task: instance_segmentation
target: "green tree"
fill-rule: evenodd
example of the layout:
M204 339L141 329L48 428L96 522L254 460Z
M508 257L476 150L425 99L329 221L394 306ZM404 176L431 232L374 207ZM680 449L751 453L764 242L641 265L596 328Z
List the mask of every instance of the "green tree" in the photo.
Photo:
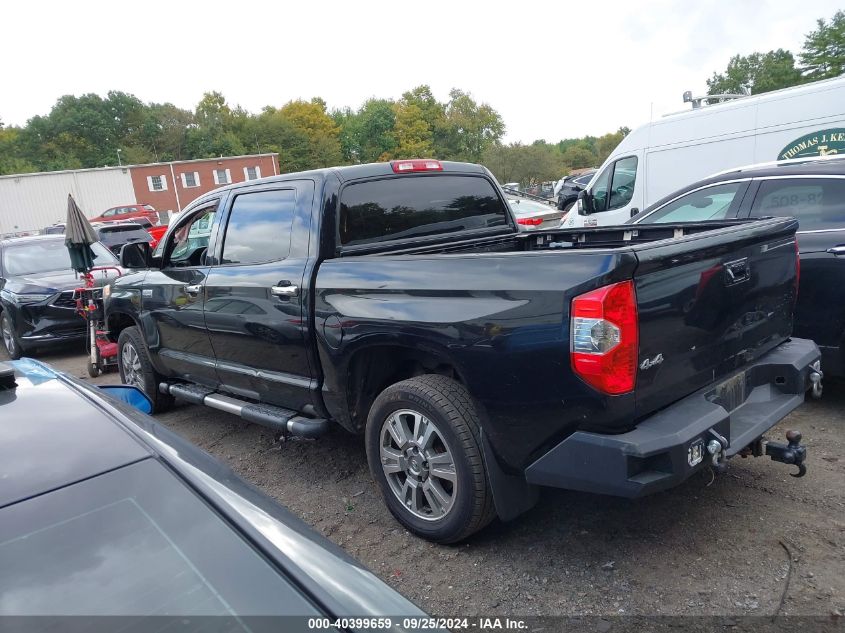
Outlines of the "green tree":
M728 93L738 94L757 94L797 85L802 81L801 72L795 65L795 59L791 52L783 49L777 49L764 54L754 52L748 56L734 55L723 73L714 73L713 77L707 80L708 96Z
M817 20L817 29L806 35L803 47L799 57L804 75L808 80L817 80L835 77L845 73L845 12L838 10L828 24L824 19Z
M486 150L502 138L505 128L502 118L493 108L486 104L478 104L469 93L454 88L450 92L450 99L445 108L446 126L448 133L447 145L451 159L479 162Z
M21 157L21 149L19 145L20 133L20 129L15 127L4 127L2 121L0 121L0 175L34 172L38 170L33 164Z
M396 122L396 115L394 111L394 102L390 100L372 98L364 103L350 122L350 131L353 142L354 154L358 162L365 163L390 159L397 145L394 129Z
M431 156L436 158L445 159L450 157L450 137L452 133L446 117L446 105L437 101L428 85L421 85L403 94L399 104L418 107L421 113L421 117L425 122L431 134L432 150Z
M308 169L335 165L343 161L339 137L340 129L332 118L327 114L325 101L316 97L309 102L300 100L288 102L274 114L280 118L276 128L292 142L291 150L280 146L280 161L285 167L289 165L297 169Z
M434 153L433 135L432 130L425 118L422 110L417 104L400 102L394 105L395 118L394 135L397 145L393 153L393 158L433 157Z

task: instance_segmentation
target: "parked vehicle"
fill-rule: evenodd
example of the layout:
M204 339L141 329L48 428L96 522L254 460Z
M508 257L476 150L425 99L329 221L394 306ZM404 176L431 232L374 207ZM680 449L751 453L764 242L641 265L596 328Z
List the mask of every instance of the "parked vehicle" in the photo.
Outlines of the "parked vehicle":
M392 514L413 533L440 542L459 541L498 517L510 520L534 504L540 485L634 497L674 486L708 465L718 466L745 449L784 460L802 461L804 448L763 445L762 435L803 401L806 388L819 383L818 349L813 342L790 338L797 279L796 220L775 219L680 225L667 237L664 227L642 227L635 238L624 228L521 233L492 174L481 166L420 159L299 172L221 188L202 196L181 213L153 254L145 243L125 246L120 261L139 270L114 281L105 293L109 335L119 343L121 378L143 389L160 411L176 397L226 411L285 433L317 438L334 423L364 436L370 469Z
M638 128L625 137L592 179L577 207L577 213L570 213L566 220L566 227L619 225L672 192L717 172L748 164L845 152L845 76L738 99L666 116Z
M161 225L148 228L147 231L151 238L150 244L151 248L155 249L161 239L167 231L168 225Z
M114 253L118 255L123 245L139 241L143 242L152 243L152 236L138 223L130 222L122 222L118 223L105 223L92 225L101 243Z
M4 482L0 489L0 570L0 616L37 616L40 630L67 630L71 622L89 630L91 623L75 616L134 616L121 621L138 630L177 628L207 629L200 616L227 616L230 620L216 619L214 630L307 630L306 621L276 620L279 616L322 617L423 616L421 610L277 503L240 479L229 468L129 404L148 410L151 403L133 387L107 386L99 389L28 359L0 365L0 454ZM243 616L263 616L263 620L241 621ZM360 624L368 630L389 626ZM391 630L400 629L402 620L397 619Z
M658 202L631 219L631 223L673 223L782 215L795 217L799 223L798 238L801 260L800 288L795 313L794 335L814 340L821 349L825 373L845 377L845 269L841 260L845 255L845 155L821 159L802 159L742 168L725 172L692 184Z
M584 189L590 181L597 170L591 170L580 174L572 176L565 177L560 184L560 188L556 191L557 204L557 208L567 213L577 201L578 196Z
M45 228L41 233L45 235L63 235L65 231L65 222L60 222Z
M534 230L552 228L558 228L563 214L553 206L546 202L541 202L523 195L514 194L506 191L506 197L520 230Z
M520 191L520 184L517 182L512 182L510 183L506 183L501 186L505 190L512 190L516 192Z
M83 284L71 267L70 258L62 235L49 235L0 240L0 329L5 347L10 357L15 359L39 349L86 338L86 322L77 314L73 290ZM95 266L116 266L118 260L104 245L96 243L92 246ZM101 281L112 277L106 272L95 273Z
M155 225L159 223L159 219L158 214L152 205L146 204L130 204L110 208L104 212L99 216L90 219L91 223L98 222L108 222L122 220L135 220L141 218L148 220L151 224Z

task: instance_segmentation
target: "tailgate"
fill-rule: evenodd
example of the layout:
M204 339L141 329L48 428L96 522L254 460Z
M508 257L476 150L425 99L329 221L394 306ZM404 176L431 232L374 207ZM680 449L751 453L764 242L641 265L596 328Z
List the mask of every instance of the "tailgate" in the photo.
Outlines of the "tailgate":
M797 283L795 233L798 226L796 220L776 218L756 221L679 238L644 244L635 248L638 264L634 277L637 297L640 335L636 397L638 415L644 415L675 401L723 377L760 356L789 337L792 331L792 316Z

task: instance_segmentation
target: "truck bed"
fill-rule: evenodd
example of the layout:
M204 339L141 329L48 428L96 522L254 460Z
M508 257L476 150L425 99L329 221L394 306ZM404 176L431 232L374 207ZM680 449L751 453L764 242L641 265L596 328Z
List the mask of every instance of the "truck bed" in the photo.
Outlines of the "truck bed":
M420 349L449 360L489 418L484 428L499 455L512 467L520 468L546 448L579 428L614 434L629 431L639 419L678 400L764 354L790 336L796 284L795 219L768 219L640 227L609 227L535 232L398 249L379 246L323 261L316 279L316 314L333 315L344 335L341 342L331 339L338 333L323 326L319 315L316 329L323 368L327 368L325 393L342 392L353 350L378 342ZM634 392L613 396L601 395L574 375L570 365L570 304L574 297L608 284L633 279L639 316L639 365ZM729 280L725 266L735 266L741 279Z

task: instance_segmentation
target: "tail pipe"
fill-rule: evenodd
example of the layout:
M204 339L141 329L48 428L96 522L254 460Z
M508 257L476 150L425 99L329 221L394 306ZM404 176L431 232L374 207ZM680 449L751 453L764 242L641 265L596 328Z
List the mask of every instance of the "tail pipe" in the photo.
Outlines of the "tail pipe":
M329 421L325 419L304 417L295 411L269 405L252 403L215 392L214 390L195 385L172 383L160 383L159 390L163 393L172 395L193 404L202 405L236 415L246 420L275 430L286 435L315 439L325 434L329 428Z

